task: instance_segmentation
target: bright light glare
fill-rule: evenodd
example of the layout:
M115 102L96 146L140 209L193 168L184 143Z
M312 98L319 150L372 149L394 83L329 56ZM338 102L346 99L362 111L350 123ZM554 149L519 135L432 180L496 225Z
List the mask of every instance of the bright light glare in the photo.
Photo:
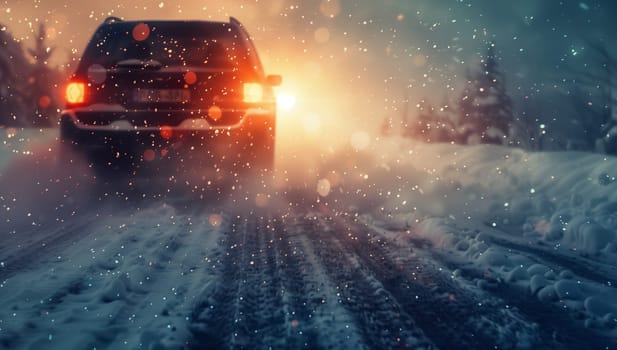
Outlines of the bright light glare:
M321 126L321 119L319 115L314 113L309 113L303 116L301 121L304 128L305 132L310 133L316 133L320 130Z
M352 146L356 151L360 151L366 149L370 144L370 138L369 134L363 131L358 131L354 133L353 133L351 137L350 142Z
M251 103L258 103L262 101L263 95L263 90L261 85L257 83L245 83L244 86L244 102Z
M296 103L296 97L292 95L285 93L281 93L277 94L277 105L281 111L289 111L293 109L295 107Z

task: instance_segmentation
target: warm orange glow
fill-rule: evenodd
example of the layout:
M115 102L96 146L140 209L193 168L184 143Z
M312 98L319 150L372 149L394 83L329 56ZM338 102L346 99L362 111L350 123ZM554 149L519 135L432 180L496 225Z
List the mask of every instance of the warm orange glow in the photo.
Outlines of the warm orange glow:
M370 136L367 132L363 131L357 131L352 134L350 140L351 145L356 151L360 151L365 149L369 146L371 141Z
M277 106L283 111L289 111L293 109L296 104L296 97L290 94L286 93L278 93L277 96Z
M257 83L245 83L244 86L244 102L251 103L257 103L262 101L263 95L263 89L261 85Z
M321 129L322 125L322 121L320 115L319 115L315 113L307 113L301 117L301 122L305 132L309 134L316 134Z
M215 105L212 105L208 110L208 116L214 120L214 121L218 121L222 116L222 112L221 108Z
M197 77L196 73L192 71L189 71L184 74L184 79L187 84L191 85L196 83L197 81Z
M173 131L172 127L164 125L165 126L161 126L160 131L160 133L161 137L168 140L169 139L173 136Z
M66 102L73 104L79 103L83 103L85 99L85 84L81 82L70 82L66 88Z
M322 44L327 42L330 38L330 33L328 29L324 27L321 27L314 31L314 37L316 41L317 42Z
M149 36L150 32L150 30L149 26L145 23L140 23L134 26L132 33L133 39L137 41L142 41L146 40Z

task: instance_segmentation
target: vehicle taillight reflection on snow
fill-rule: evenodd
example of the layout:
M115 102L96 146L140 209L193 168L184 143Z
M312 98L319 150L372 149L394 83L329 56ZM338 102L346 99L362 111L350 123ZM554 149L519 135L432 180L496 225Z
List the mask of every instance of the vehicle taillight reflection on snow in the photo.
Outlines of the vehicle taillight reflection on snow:
M280 84L282 78L277 75L266 76L251 40L243 25L232 17L229 22L183 21L124 21L117 18L108 18L94 33L72 78L65 87L66 107L61 116L61 139L75 149L86 152L90 161L101 166L120 164L139 167L148 162L174 158L185 163L192 161L214 166L253 169L268 169L273 166L274 152L276 103L272 88Z

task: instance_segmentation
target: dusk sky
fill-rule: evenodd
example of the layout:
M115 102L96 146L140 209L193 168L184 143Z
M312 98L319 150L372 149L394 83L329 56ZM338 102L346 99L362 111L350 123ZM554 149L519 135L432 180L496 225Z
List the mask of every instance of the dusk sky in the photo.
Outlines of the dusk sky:
M564 89L563 83L572 79L571 71L588 69L596 63L587 54L589 42L600 43L612 49L616 46L611 34L616 26L613 14L617 12L617 2L608 0L569 1L547 0L498 1L488 0L387 0L383 1L349 0L298 1L284 0L256 1L185 1L171 0L149 1L46 1L6 0L0 3L0 23L27 46L32 44L32 34L40 20L47 25L49 45L55 48L52 64L66 64L71 56L79 57L88 39L99 23L109 15L130 19L208 19L225 20L231 15L243 22L254 37L268 73L281 73L284 77L283 89L290 89L304 103L314 106L312 112L320 115L321 120L331 120L322 114L350 111L362 122L374 123L385 115L399 113L406 98L413 105L422 98L427 98L434 104L455 103L467 70L474 69L484 53L488 42L495 42L500 65L505 74L509 90L518 109L530 99L544 98ZM561 104L547 100L545 104Z

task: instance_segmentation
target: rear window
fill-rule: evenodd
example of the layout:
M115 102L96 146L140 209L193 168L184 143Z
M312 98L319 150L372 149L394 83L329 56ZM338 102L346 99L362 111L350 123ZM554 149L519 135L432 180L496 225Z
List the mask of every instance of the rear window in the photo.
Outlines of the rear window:
M155 60L166 66L201 66L217 68L246 68L258 69L258 61L251 50L248 50L242 38L231 25L224 23L216 23L158 22L156 23L117 23L100 27L91 40L82 59L82 64L89 65L98 64L108 68L128 60Z

